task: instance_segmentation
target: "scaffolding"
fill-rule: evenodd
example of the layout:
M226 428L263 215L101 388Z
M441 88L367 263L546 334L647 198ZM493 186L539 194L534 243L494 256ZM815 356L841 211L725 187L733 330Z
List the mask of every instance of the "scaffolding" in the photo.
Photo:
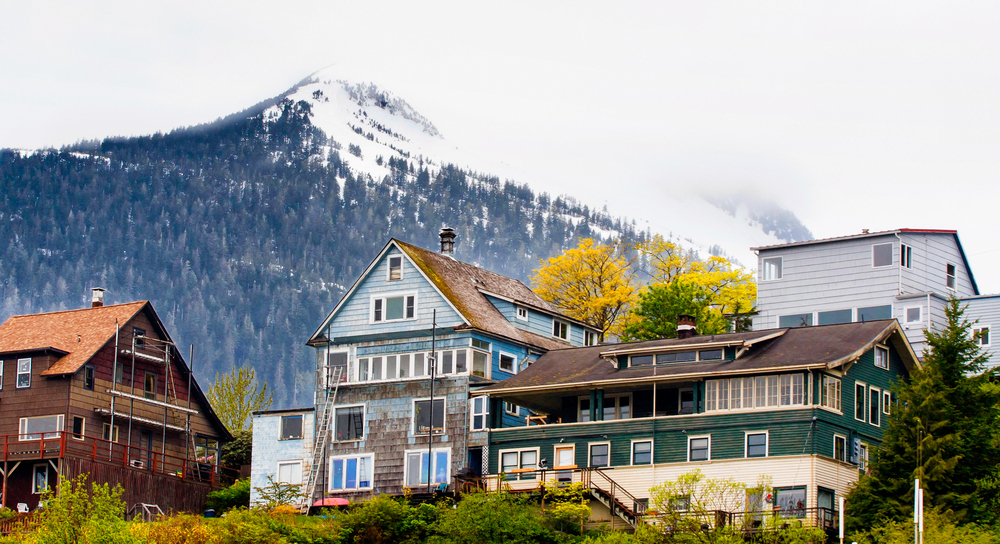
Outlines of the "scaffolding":
M191 407L193 364L188 368L186 406L182 406L174 381L171 360L177 357L176 343L133 333L130 342L123 348L120 341L121 324L116 324L115 351L111 388L106 391L111 396L109 410L95 410L110 415L109 448L116 441L115 418L122 418L128 421L127 429L126 452L133 451L133 422L162 428L160 453L167 456L167 430L183 434L185 451L184 460L197 460L198 456L195 438L191 431L191 416L200 413ZM151 391L149 385L150 372L142 369L143 387L140 395L136 391L136 360L162 369L162 373L153 373ZM157 410L162 408L162 421L135 415L136 401ZM148 444L139 444L139 451L154 451L152 434L150 432ZM164 379L163 401L157 400L157 380ZM125 364L130 362L128 390L124 388ZM128 412L116 407L116 402L128 402ZM133 466L142 467L143 459L131 460ZM193 360L193 345L190 353Z

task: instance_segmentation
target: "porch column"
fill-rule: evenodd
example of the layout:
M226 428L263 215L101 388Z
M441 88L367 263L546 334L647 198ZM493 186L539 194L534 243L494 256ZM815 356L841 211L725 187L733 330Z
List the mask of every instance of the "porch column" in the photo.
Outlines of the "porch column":
M590 414L590 421L597 421L597 414L599 413L597 409L597 390L593 389L590 392L590 401L589 406Z
M604 390L599 388L596 392L596 396L597 404L596 408L597 414L596 420L603 420L604 410Z

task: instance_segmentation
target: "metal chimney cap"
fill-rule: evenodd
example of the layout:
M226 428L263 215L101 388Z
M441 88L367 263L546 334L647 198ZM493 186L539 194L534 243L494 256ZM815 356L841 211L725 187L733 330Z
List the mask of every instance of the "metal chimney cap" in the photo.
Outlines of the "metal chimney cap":
M442 227L439 232L440 242L440 253L449 257L453 256L456 236L454 229L449 227Z

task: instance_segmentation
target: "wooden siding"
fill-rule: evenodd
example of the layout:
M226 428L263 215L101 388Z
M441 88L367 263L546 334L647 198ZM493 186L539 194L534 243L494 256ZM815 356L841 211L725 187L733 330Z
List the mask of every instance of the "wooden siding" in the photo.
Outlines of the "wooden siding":
M975 295L969 273L966 268L954 236L950 234L934 234L900 233L899 237L903 243L912 247L912 266L908 268L900 268L900 288L902 295L932 291L946 295L950 292L946 283L946 264L955 264L957 284L955 294L960 297ZM896 250L898 255L898 242Z
M365 497L379 493L403 493L405 450L425 451L429 445L427 435L416 436L412 433L413 411L413 399L429 399L429 380L394 382L342 386L338 392L337 406L362 404L365 408L364 436L362 440L347 442L331 442L328 456L374 453L374 489L369 491L335 493L346 498ZM432 437L435 449L445 447L451 449L451 466L448 474L453 475L466 467L468 442L468 377L438 379L435 383L435 399L445 399L445 433Z
M157 504L165 513L170 511L196 513L203 511L207 494L213 490L209 483L202 483L189 480L182 480L176 477L151 473L87 459L68 458L63 460L66 477L71 479L82 473L89 473L89 481L107 483L112 485L121 484L124 490L122 498L129 508L140 503Z
M1000 331L1000 296L990 296L986 297L978 297L962 300L967 306L964 317L975 327L990 326L990 346L983 346L983 350L990 356L989 369L1000 365L1000 338L994 335Z
M40 376L42 372L58 359L58 356L39 353L28 353L15 356L5 356L2 360L3 369L2 384L0 391L0 407L3 415L0 419L0 435L17 435L19 431L19 420L23 417L29 417L67 414L69 398L70 380L65 377L54 377ZM29 388L16 389L17 360L21 358L31 358L31 380Z
M346 299L333 319L330 331L334 339L356 335L362 332L366 334L391 333L422 329L429 330L432 324L432 310L437 309L437 323L439 327L452 327L462 324L463 320L451 307L441 294L422 276L420 272L405 255L393 247L377 262L368 275L362 278L353 293ZM371 297L375 295L396 292L415 292L417 296L416 305L416 319L387 323L371 323ZM390 256L402 256L402 279L397 281L388 281L388 260ZM328 324L324 324L322 333L326 334Z

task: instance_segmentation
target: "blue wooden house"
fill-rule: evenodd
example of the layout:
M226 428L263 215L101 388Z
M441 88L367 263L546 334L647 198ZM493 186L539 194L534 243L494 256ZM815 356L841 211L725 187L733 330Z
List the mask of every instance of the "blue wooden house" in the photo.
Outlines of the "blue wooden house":
M523 424L528 412L513 404L495 404L481 397L470 400L470 390L515 376L548 350L596 344L600 330L560 313L520 281L453 259L455 233L450 229L441 230L441 252L430 251L392 238L308 340L317 353L315 430L302 464L301 482L311 500L332 496L347 498L449 488L456 473L480 474L488 461L487 431L489 421L508 426ZM266 479L267 472L254 470L253 485ZM257 462L253 466L275 467L278 459Z

